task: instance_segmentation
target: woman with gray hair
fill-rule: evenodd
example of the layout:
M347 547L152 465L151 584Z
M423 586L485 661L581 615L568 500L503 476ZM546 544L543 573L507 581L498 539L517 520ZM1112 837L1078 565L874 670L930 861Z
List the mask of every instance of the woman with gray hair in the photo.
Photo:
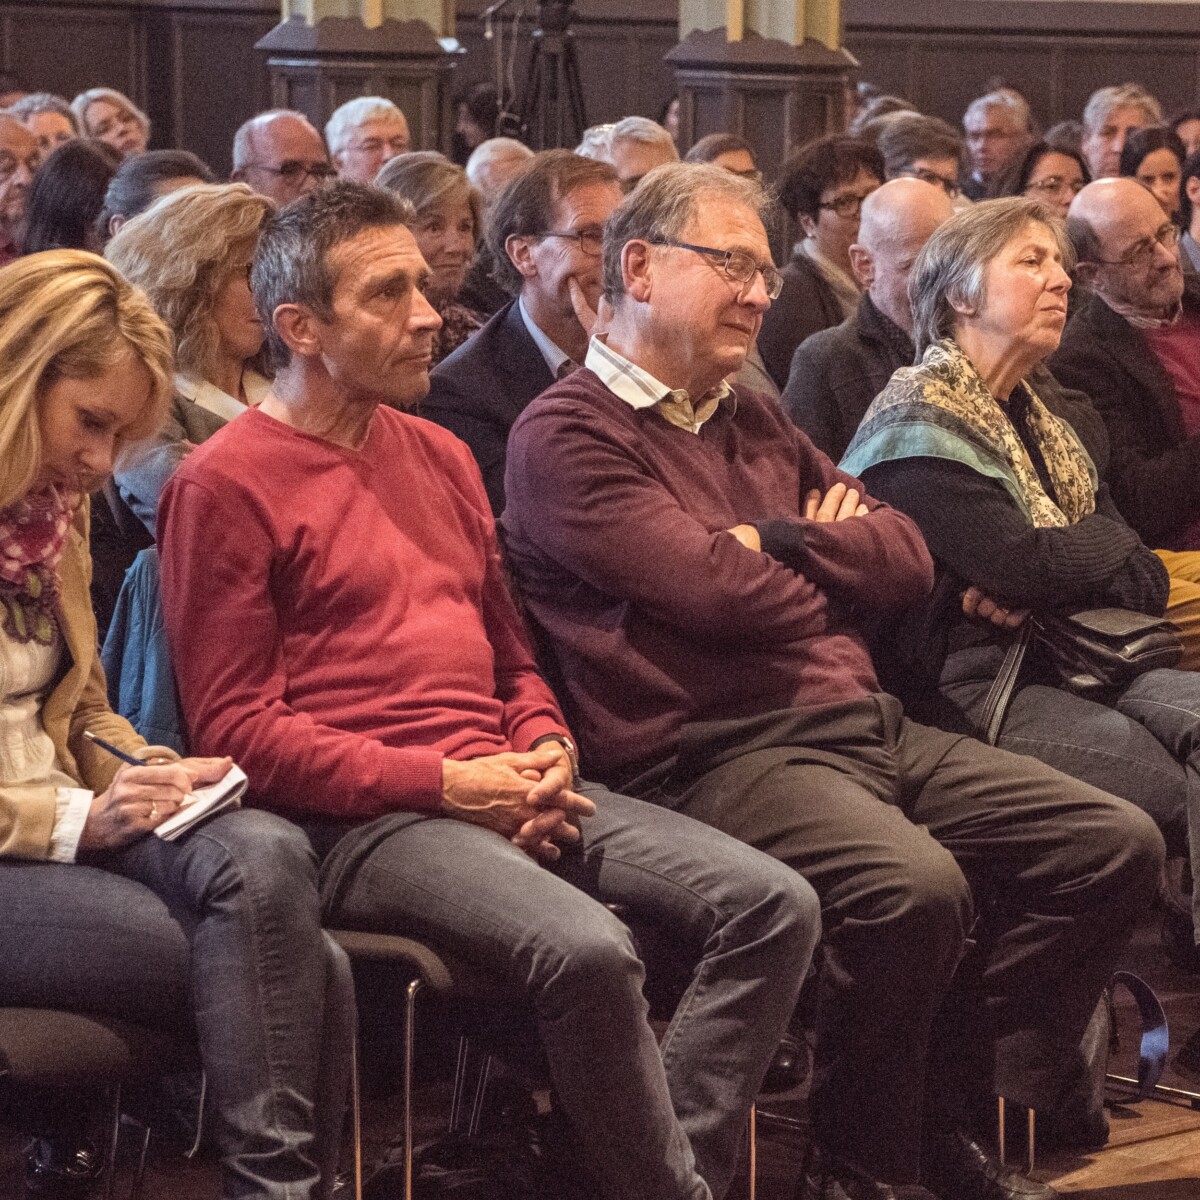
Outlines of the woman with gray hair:
M111 145L127 158L145 152L150 136L150 119L123 93L111 88L97 87L86 91L75 97L70 106L82 135L96 138Z
M399 195L410 202L416 211L410 229L432 274L424 293L443 321L434 338L432 365L436 365L484 325L485 316L457 300L474 257L482 231L482 204L479 194L471 185L463 169L436 151L418 151L395 156L385 164L374 180L376 185Z
M1194 866L1200 861L1200 675L1176 670L1150 670L1125 687L1086 698L1069 690L1034 640L1021 660L1007 655L1029 617L1113 606L1161 618L1169 592L1166 569L1121 517L1075 429L1045 405L1039 365L1057 348L1066 318L1071 253L1063 226L1046 207L1022 197L982 202L943 225L925 245L909 281L918 364L898 370L868 411L841 465L862 478L869 491L915 519L939 568L935 590L919 625L905 632L906 699L917 717L990 734L1000 746L1035 758L1137 804L1156 820L1174 856L1187 856L1191 820ZM1007 708L999 711L991 699L997 677L1020 662ZM1103 1112L1096 1106L1090 1116L1098 1141L1103 1129ZM1194 952L1190 921L1183 949Z

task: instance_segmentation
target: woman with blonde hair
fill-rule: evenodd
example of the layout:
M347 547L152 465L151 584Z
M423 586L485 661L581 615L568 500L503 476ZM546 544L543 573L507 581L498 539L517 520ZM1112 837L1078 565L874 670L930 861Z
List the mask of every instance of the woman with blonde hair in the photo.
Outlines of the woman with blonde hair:
M113 146L126 158L142 153L147 149L150 133L150 121L146 114L121 92L107 87L96 87L76 96L70 106L83 136L96 138Z
M425 295L443 320L442 328L435 334L432 364L438 363L484 325L484 315L456 301L473 260L482 230L482 207L479 193L471 186L464 169L433 150L396 155L380 169L374 184L400 195L411 203L416 213L410 229L432 274Z
M246 809L220 814L173 842L152 833L187 801L194 788L223 777L230 760L187 758L145 743L108 705L88 593L88 495L108 472L121 445L157 427L170 396L171 335L143 297L98 256L66 249L29 256L0 271L0 907L0 1005L70 1008L195 1031L219 1117L225 1196L318 1197L330 1186L346 1074L329 1049L348 1054L353 1018L343 959L321 935L312 853L300 830L279 818ZM28 1150L27 1177L44 1190L87 1174L89 1164L42 1136ZM61 1114L42 1114L37 1133L62 1128ZM92 732L135 760L125 762L86 737ZM314 1132L314 1105L326 1119L320 1140ZM339 1064L319 1077L318 1062Z
M175 337L175 391L168 420L156 435L122 455L115 477L120 496L153 534L159 493L188 450L265 396L271 384L257 369L265 333L250 291L248 275L262 225L275 205L243 184L196 184L176 190L121 227L105 248L105 256L127 280L141 288Z

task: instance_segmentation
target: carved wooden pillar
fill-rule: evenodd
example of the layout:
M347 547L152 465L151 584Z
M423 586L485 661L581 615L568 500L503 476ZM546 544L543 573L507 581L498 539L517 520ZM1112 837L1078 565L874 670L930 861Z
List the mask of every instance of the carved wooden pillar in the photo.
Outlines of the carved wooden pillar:
M665 56L674 69L680 98L680 146L687 147L706 134L719 131L737 133L753 144L759 165L768 176L774 176L783 160L798 146L815 137L842 130L845 120L846 88L858 63L841 45L840 0L680 0L680 43Z
M379 95L391 99L408 117L414 149L448 149L453 119L449 79L463 50L454 36L454 0L282 0L282 22L256 44L256 49L267 52L274 106L303 111L319 129L338 106L359 95Z

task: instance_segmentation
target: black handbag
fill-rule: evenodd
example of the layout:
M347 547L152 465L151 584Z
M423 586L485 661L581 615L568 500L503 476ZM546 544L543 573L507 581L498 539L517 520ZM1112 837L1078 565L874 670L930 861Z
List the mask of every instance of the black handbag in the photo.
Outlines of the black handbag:
M1076 612L1030 615L1010 644L1003 664L987 696L978 732L989 744L995 744L1029 644L1036 641L1045 661L1057 672L1064 687L1084 697L1102 699L1109 693L1120 691L1140 675L1152 669L1176 667L1182 656L1182 645L1177 628L1168 620L1121 608L1100 608Z
M1031 617L1034 634L1047 660L1057 671L1066 687L1077 694L1090 697L1122 689L1143 673L1153 669L1175 667L1182 657L1182 646L1177 628L1168 620L1120 608L1101 608L1069 613L1035 615Z

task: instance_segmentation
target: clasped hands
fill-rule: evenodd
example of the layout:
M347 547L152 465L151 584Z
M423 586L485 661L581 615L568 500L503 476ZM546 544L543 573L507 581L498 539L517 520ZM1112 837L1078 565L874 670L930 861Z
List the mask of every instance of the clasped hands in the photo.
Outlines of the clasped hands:
M478 824L497 832L532 857L550 863L560 856L559 843L577 844L581 836L576 821L595 813L593 802L573 791L573 767L566 749L561 743L547 742L528 752L508 752L462 761L444 758L442 814L446 816Z

